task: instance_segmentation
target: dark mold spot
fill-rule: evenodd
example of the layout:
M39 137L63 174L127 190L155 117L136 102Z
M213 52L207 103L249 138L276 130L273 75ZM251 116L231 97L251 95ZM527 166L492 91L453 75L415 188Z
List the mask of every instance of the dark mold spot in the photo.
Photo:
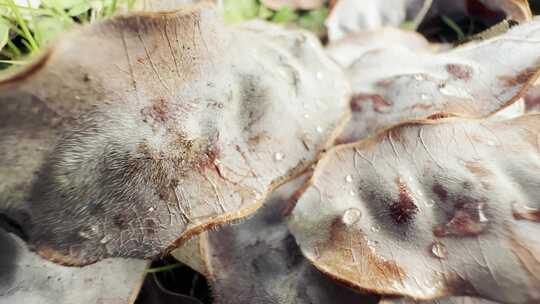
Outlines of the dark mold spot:
M418 207L415 205L413 197L406 185L398 178L396 179L396 183L398 187L399 195L398 201L393 202L389 207L388 211L391 217L396 224L406 224L410 222L414 217L418 211Z
M440 184L436 182L433 186L432 189L432 190L439 198L442 202L445 202L448 198L448 191Z
M120 229L127 229L128 227L129 219L127 215L122 213L118 214L116 214L113 218L113 224Z

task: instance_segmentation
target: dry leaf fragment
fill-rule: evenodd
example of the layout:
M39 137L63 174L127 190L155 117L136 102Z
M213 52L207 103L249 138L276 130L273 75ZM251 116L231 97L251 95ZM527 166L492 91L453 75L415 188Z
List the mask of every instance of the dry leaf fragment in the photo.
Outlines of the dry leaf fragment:
M312 179L293 210L289 226L304 254L322 272L359 289L384 294L408 296L420 300L428 300L449 296L474 296L505 303L538 303L540 299L540 204L538 199L540 195L540 150L538 144L540 136L540 115L529 115L506 121L487 121L452 118L429 121L409 122L390 129L372 138L334 148L320 161Z
M205 274L210 282L216 303L227 304L270 303L290 304L365 303L377 303L377 297L357 293L336 283L315 269L303 256L287 228L285 213L297 189L301 186L308 176L306 174L276 189L262 207L254 216L240 223L204 233L198 236L200 257L206 261ZM174 252L185 251L182 246ZM185 262L186 254L182 254L181 260Z
M327 53L343 67L348 67L363 55L368 52L378 49L386 49L396 47L404 47L414 52L422 53L426 52L430 53L432 47L426 39L420 34L416 32L403 30L392 27L377 28L379 29L361 31L347 36L342 39L333 42L328 45L326 49Z
M326 57L316 38L307 32L291 31L268 25L271 29L224 26L211 6L202 4L167 12L143 13L116 17L84 27L67 35L30 67L0 81L0 162L0 212L18 224L34 250L48 259L67 265L84 265L109 257L151 258L170 250L191 236L215 225L248 215L260 206L267 192L311 164L319 153L332 141L336 131L348 115L349 86L338 66Z
M105 303L126 304L133 304L142 284L145 270L148 262L139 260L125 259L108 259L84 268L72 268L59 265L44 260L34 253L30 252L22 240L15 236L0 229L0 304L22 303L29 304L70 304L74 303L85 304Z
M529 88L539 76L540 56L538 49L540 42L540 18L531 22L511 29L503 35L488 40L468 44L450 51L434 54L427 52L417 52L402 46L375 49L362 53L353 62L351 52L329 53L352 63L347 70L352 83L354 93L351 100L352 118L344 133L338 138L338 142L350 142L364 138L378 131L407 120L425 118L437 113L445 113L473 117L487 117L511 105L524 96ZM505 56L512 53L519 53L521 56Z

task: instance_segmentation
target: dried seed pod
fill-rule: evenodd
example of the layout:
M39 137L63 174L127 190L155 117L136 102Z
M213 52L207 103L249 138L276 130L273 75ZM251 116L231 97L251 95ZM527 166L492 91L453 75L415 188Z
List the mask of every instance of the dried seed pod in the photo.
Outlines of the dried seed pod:
M84 265L109 257L151 258L170 250L191 236L213 226L245 216L260 207L268 191L297 174L312 163L320 152L332 142L337 130L348 116L349 85L338 66L326 57L315 37L305 32L288 31L279 27L225 27L211 5L184 6L180 11L142 13L116 17L84 27L67 35L29 67L0 80L0 212L18 224L34 250L50 260L69 265Z
M474 296L506 303L537 303L540 299L540 281L536 274L540 273L540 225L539 182L540 158L538 142L540 135L540 115L529 115L506 121L488 121L451 118L432 121L409 122L385 131L373 138L334 148L321 159L312 179L294 209L289 226L304 254L321 271L356 288L389 295L402 295L421 300L428 300L448 296ZM356 221L346 220L347 212L353 209L363 216Z

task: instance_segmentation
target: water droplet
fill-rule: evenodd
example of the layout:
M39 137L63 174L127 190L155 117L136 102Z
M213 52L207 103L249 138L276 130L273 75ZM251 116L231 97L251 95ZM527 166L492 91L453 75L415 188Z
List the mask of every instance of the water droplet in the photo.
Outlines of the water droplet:
M347 226L351 226L357 223L360 219L362 215L361 211L359 209L353 208L348 208L344 213L342 217L342 222Z
M84 231L80 231L79 233L79 237L80 236L86 239L90 239L92 237L91 233Z
M423 74L416 74L415 73L414 78L419 81L425 80L425 78Z
M82 98L80 96L76 95L73 97L77 100L80 100Z
M448 89L449 88L445 85L441 86L439 88L440 93L444 95L448 95L446 96L452 95L452 91Z
M448 255L448 253L446 248L443 243L438 242L434 242L431 247L431 251L434 256L440 259L446 259Z
M489 220L485 213L486 203L466 203L456 207L455 213L450 221L444 225L437 226L433 229L433 233L438 237L451 236L475 236L485 231L489 224Z
M323 73L319 71L316 73L316 77L318 80L322 80L324 77Z
M371 240L367 240L367 246L371 249L375 249L376 246L377 248L378 243L377 241Z
M156 209L154 207L150 207L148 210L150 212L152 212Z
M316 129L316 130L318 133L322 133L323 132L323 128L321 126L317 126Z
M347 183L351 183L353 180L353 179L351 175L347 175L345 178L345 179Z
M280 161L284 159L284 154L281 152L277 152L274 154L274 158L276 161Z
M350 190L349 192L350 196L355 196L356 194L354 190Z
M535 208L524 205L523 204L513 203L512 206L512 211L513 217L517 220L526 220L536 222L540 222L540 208Z
M467 91L460 87L457 87L445 84L446 83L442 83L440 84L439 85L439 91L442 95L456 97L470 99L474 98L467 92Z
M109 242L112 238L112 236L110 235L105 235L100 241L101 244L105 244Z
M370 229L372 232L376 232L380 231L380 226L378 224L374 224Z

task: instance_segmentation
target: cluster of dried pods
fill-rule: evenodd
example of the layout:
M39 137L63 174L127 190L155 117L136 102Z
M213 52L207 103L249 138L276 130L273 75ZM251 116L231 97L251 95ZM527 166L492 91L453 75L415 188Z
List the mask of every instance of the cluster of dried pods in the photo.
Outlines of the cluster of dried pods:
M72 31L29 65L0 79L0 217L3 228L18 235L1 232L0 303L132 303L149 259L170 253L208 278L217 303L409 303L445 298L436 303L540 303L540 114L523 114L523 98L540 72L540 20L532 20L524 1L493 1L502 11L523 23L494 38L471 43L446 51L437 51L418 34L392 28L364 29L340 40L346 19L338 1L328 22L332 43L325 50L311 33L258 22L224 27L215 6L203 3L178 7L175 0L157 4L158 11L116 17ZM221 225L254 214L236 225Z

